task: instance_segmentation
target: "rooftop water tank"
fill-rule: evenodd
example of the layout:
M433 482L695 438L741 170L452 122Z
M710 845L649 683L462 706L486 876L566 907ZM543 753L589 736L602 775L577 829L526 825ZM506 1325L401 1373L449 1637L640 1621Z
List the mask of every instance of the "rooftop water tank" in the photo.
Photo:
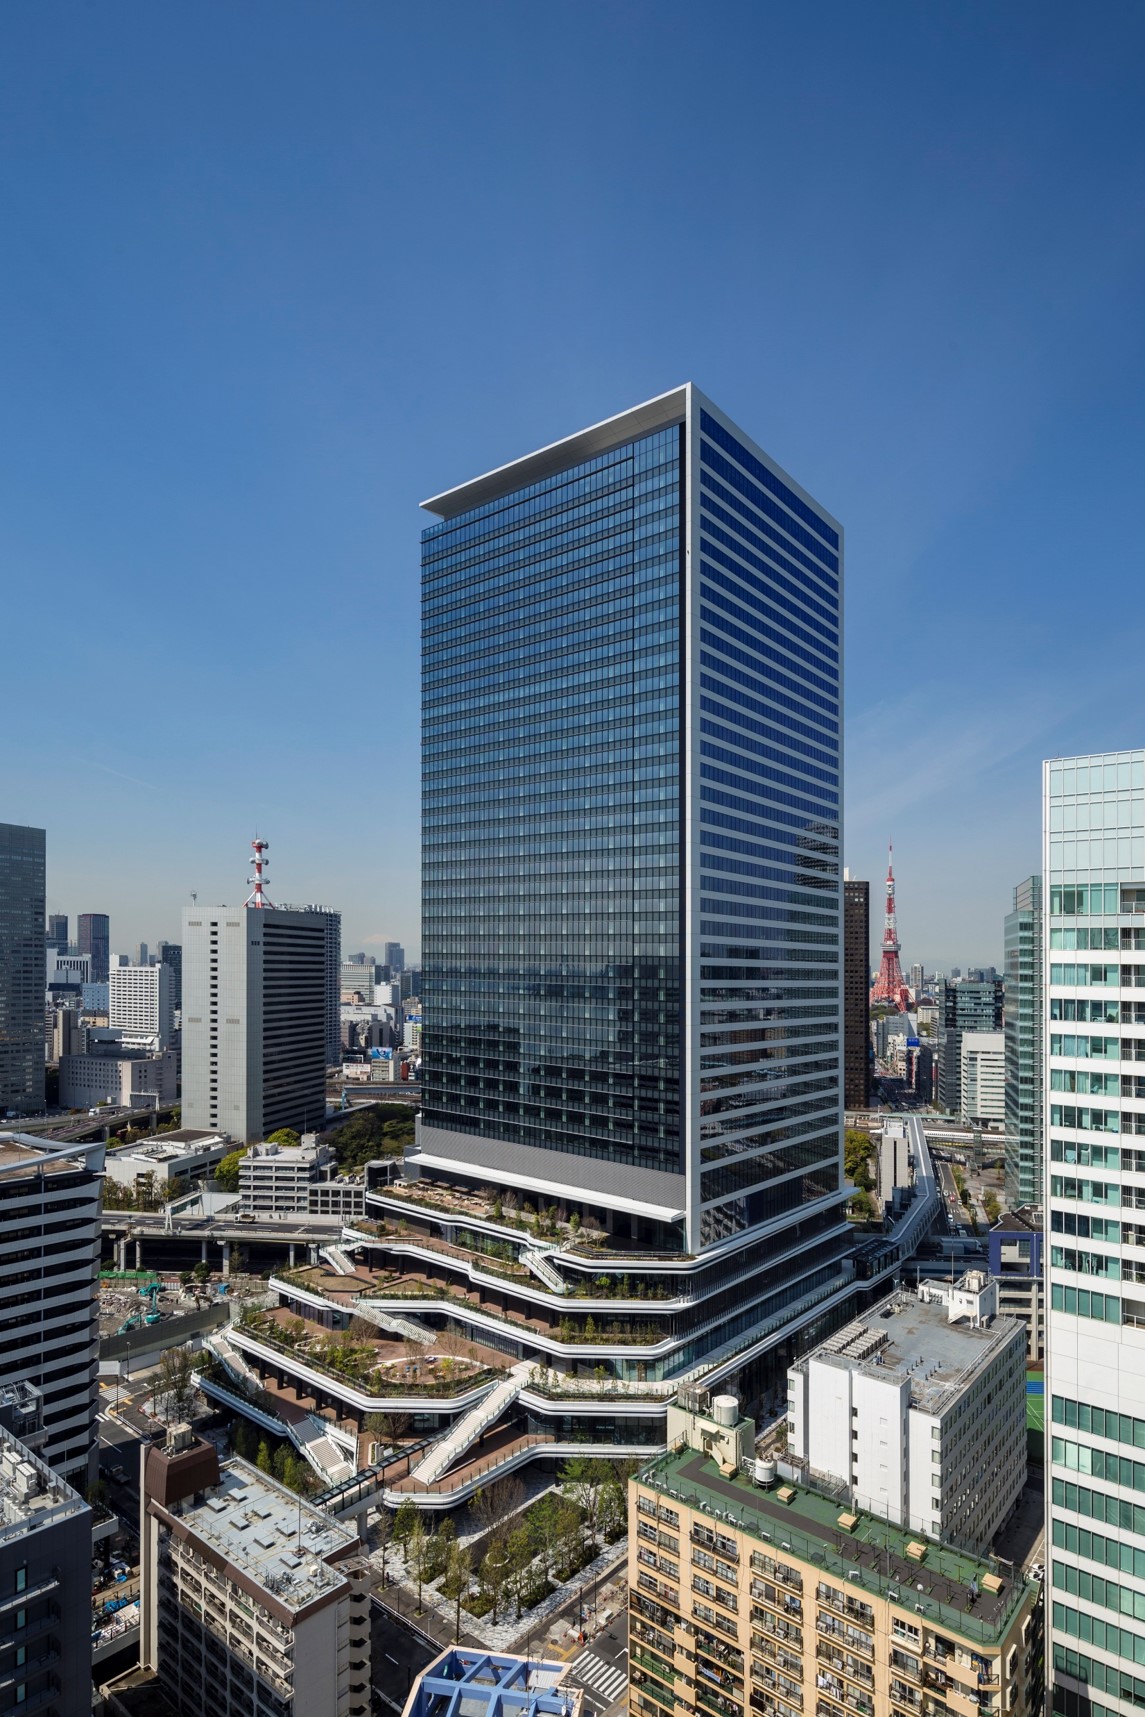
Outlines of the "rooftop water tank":
M716 1423L723 1427L732 1428L737 1424L739 1409L739 1403L737 1397L727 1394L722 1394L715 1397L712 1403L713 1415Z

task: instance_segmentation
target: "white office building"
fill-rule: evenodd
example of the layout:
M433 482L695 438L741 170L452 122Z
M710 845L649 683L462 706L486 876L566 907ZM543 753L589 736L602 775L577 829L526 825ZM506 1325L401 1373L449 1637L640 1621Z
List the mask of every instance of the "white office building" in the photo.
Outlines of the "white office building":
M59 1063L59 1101L63 1108L81 1109L107 1105L135 1110L159 1108L174 1102L178 1095L178 1056L173 1048L152 1052L143 1049L118 1048L105 1044L89 1048L86 1053L61 1055Z
M321 918L325 934L325 985L326 1063L328 1067L337 1066L341 1058L340 1004L341 1000L341 914L330 906L310 904L303 908L290 908L290 910L302 910Z
M112 965L109 970L108 1024L110 1029L138 1038L157 1039L159 1049L166 1049L171 1042L173 1027L172 973L166 965Z
M289 1214L308 1210L310 1188L323 1174L331 1160L329 1151L318 1143L317 1135L308 1135L297 1148L270 1142L252 1145L239 1164L239 1189L242 1212L264 1215Z
M1044 765L1043 946L1045 997L1044 1184L1047 1210L1046 1425L1048 1443L1047 1668L1055 1713L1129 1713L1145 1701L1145 750L1053 760Z
M302 909L195 906L186 910L183 918L182 1119L191 1128L228 1132L239 1142L260 1141L280 1126L307 1131L324 1121L328 994L328 926L323 914Z
M1005 1037L1003 1031L967 1031L962 1034L959 1051L963 1117L974 1122L1003 1122L1005 1118Z
M221 1160L235 1148L230 1140L218 1134L186 1128L159 1136L149 1144L138 1144L108 1151L105 1167L108 1178L134 1189L142 1177L150 1176L158 1187L165 1187L176 1181L199 1181L209 1176Z
M898 1292L834 1335L789 1370L788 1428L790 1453L816 1479L847 1487L853 1505L932 1538L983 1554L1017 1501L1026 1477L1025 1327L1015 1319L997 1316L997 1284L982 1272L969 1272L957 1283L923 1281L914 1293Z

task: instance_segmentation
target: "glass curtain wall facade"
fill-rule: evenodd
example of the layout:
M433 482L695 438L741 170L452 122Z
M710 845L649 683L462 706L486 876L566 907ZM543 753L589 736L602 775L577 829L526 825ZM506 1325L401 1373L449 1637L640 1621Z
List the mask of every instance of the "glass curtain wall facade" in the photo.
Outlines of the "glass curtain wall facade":
M870 978L870 925L869 882L844 877L844 1021L845 1105L848 1110L868 1109L871 1099Z
M1045 1165L1048 1240L1047 1393L1048 1483L1047 1604L1054 1711L1064 1714L1130 1712L1145 1704L1145 751L1054 760L1044 766Z
M1043 1047L1042 938L1042 876L1033 875L1014 888L1013 909L1005 918L1004 1026L1006 1065L1006 1198L1011 1209L1042 1205L1042 1091L1044 1078Z
M638 1246L697 1270L721 1247L728 1260L669 1326L677 1356L655 1366L663 1376L768 1318L803 1315L809 1301L844 1292L851 1270L842 1191L841 715L841 534L837 525L690 385L425 503L439 518L423 532L423 1101L412 1165L419 1174L539 1192L563 1220L571 1210L607 1227L608 1247Z
M682 538L680 426L674 425L513 491L425 532L423 558L423 935L423 1102L432 1125L554 1151L680 1174L680 629Z
M29 827L0 823L0 1115L9 1109L21 1115L42 1112L45 1101L44 1009L46 985L45 891L45 831Z

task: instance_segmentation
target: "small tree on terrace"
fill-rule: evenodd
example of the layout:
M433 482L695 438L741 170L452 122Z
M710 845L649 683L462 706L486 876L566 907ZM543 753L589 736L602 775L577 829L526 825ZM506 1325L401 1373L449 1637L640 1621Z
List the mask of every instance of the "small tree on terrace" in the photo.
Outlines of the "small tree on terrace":
M502 1539L494 1539L481 1564L481 1578L492 1604L492 1622L495 1627L499 1619L500 1607L510 1567L509 1554Z
M502 1540L508 1532L512 1518L521 1508L525 1499L525 1486L519 1478L507 1475L490 1486L480 1488L475 1492L471 1505L471 1513L482 1532L488 1534L492 1540Z
M522 1520L509 1534L506 1547L508 1562L507 1580L515 1605L516 1619L520 1621L524 1592L527 1586L534 1553L533 1539L528 1525Z

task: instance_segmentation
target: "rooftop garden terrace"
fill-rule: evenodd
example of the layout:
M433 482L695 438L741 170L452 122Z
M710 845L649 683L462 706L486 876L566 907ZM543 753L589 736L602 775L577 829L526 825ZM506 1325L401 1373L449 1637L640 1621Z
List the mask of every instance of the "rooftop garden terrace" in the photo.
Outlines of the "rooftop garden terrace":
M556 1205L538 1207L511 1191L492 1188L471 1189L429 1179L395 1181L374 1190L373 1196L419 1206L436 1214L454 1219L488 1222L519 1233L523 1238L551 1243L605 1235L593 1224L584 1223L579 1213L574 1212L566 1219L558 1219Z
M672 1230L668 1236L670 1243L660 1247L613 1234L597 1219L572 1208L563 1215L558 1204L536 1205L516 1190L491 1187L464 1188L445 1181L423 1178L395 1181L371 1189L370 1200L389 1200L451 1220L468 1220L488 1223L513 1232L529 1243L579 1253L604 1254L674 1263L688 1256L682 1250L682 1231Z
M395 1223L356 1218L350 1227L382 1242L413 1245L465 1263L504 1280L528 1286L532 1294L553 1291L520 1260L519 1248L511 1242L494 1239L483 1233L457 1228L451 1241L409 1227L401 1219ZM675 1285L655 1279L646 1282L641 1276L592 1275L573 1273L566 1281L567 1295L574 1298L666 1301L680 1296Z
M342 1379L371 1396L406 1396L457 1397L500 1378L506 1368L506 1358L488 1349L466 1353L415 1347L398 1340L386 1340L373 1326L353 1318L349 1329L335 1333L291 1314L286 1307L244 1311L240 1331L274 1351L297 1360L315 1370Z
M447 1314L451 1307L468 1309L519 1330L524 1338L540 1334L552 1341L575 1345L650 1346L669 1339L669 1332L662 1324L596 1316L590 1313L582 1319L552 1312L548 1317L532 1314L508 1302L507 1295L515 1283L506 1282L505 1291L476 1287L458 1280L442 1279L411 1262L401 1270L356 1270L352 1278L314 1266L280 1272L275 1279L286 1287L320 1295L348 1311L363 1297L387 1301L436 1302ZM529 1277L529 1303L544 1290Z
M1007 1568L939 1544L866 1513L849 1509L845 1491L839 1497L788 1482L779 1490L762 1488L742 1474L724 1478L717 1465L697 1450L685 1446L662 1455L641 1470L636 1482L723 1521L758 1539L768 1555L783 1550L820 1569L826 1582L840 1581L854 1601L865 1592L900 1604L925 1621L988 1648L999 1646L1027 1596L1035 1596L1036 1586L1011 1577ZM922 1557L910 1546L925 1544Z

